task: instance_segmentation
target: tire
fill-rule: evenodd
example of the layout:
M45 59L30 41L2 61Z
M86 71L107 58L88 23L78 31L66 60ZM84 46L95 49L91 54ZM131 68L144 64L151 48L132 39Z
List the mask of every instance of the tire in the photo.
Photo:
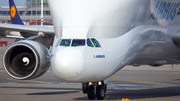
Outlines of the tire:
M88 83L82 83L82 90L84 94L86 94L88 89Z
M90 86L89 86L87 91L87 95L89 99L90 100L94 100L96 96L94 90L94 86L92 85Z
M100 85L101 86L97 86L96 91L96 95L98 100L102 100L106 97L105 96L106 91L104 86Z

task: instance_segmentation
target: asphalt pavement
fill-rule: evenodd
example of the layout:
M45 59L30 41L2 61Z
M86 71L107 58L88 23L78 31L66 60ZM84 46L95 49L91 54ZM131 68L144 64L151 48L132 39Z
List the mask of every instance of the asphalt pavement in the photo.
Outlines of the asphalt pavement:
M127 98L131 101L180 101L180 65L167 65L160 67L152 67L145 65L139 67L127 66L112 76L108 78L109 82L106 96L105 100L122 101L123 98ZM72 83L60 81L54 77L53 73L49 70L42 76L38 78L31 80L16 80L10 77L4 70L2 64L2 57L4 52L8 46L0 47L0 101L75 101L81 101L88 100L87 95L83 93L81 87L81 83ZM0 39L1 40L7 40L9 45L13 43L15 39Z

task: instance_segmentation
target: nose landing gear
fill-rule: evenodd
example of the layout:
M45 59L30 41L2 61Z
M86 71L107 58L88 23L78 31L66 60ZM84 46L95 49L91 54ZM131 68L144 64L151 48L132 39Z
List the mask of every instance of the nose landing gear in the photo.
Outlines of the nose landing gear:
M96 98L99 100L103 100L105 97L106 92L107 88L107 81L108 83L107 78L106 80L98 82L92 82L94 83L91 82L87 83L83 83L82 86L83 93L85 93L86 95L86 92L88 97L90 100L94 100Z

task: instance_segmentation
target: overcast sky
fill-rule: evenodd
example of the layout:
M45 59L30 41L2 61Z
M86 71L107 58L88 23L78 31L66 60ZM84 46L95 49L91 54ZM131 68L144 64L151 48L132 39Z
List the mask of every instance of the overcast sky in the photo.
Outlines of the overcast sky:
M26 4L26 0L14 0L16 6L25 6ZM0 6L4 6L9 5L9 4L8 0L0 0Z

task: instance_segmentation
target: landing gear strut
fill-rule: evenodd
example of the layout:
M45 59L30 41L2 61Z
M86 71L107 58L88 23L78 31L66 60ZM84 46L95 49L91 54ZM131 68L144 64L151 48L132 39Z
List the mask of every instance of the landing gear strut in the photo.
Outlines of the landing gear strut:
M82 86L83 93L87 93L87 95L90 100L94 100L96 98L99 100L103 100L105 97L106 92L107 88L107 84L108 80L106 79L107 80L96 82L91 83L93 82L85 83L83 83Z

